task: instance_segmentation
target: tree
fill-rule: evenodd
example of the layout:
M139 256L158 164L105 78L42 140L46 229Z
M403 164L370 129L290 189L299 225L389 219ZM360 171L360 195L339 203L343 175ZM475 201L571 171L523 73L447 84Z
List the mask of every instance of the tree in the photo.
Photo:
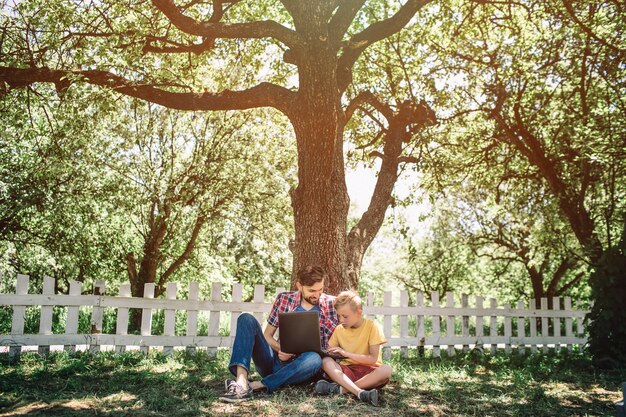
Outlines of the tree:
M577 255L577 246L573 237L568 231L567 225L562 222L557 209L545 199L545 192L538 185L533 194L528 188L520 195L518 187L511 187L507 193L490 192L488 187L482 192L477 192L471 188L454 193L454 200L459 202L448 205L458 220L451 226L465 237L465 242L478 257L486 258L488 262L501 263L508 274L513 275L518 268L511 268L512 264L517 264L522 267L527 279L525 285L519 289L519 296L534 299L537 308L541 308L541 298L547 297L548 307L552 309L553 297L565 295L580 284L585 274L583 268L584 264ZM473 183L480 188L481 181L477 180Z
M289 227L284 230L286 208L283 202L293 178L289 173L296 154L292 144L275 144L269 138L281 136L284 126L279 123L241 128L246 121L261 116L259 111L249 111L244 114L215 114L171 111L146 103L99 93L87 85L69 90L60 98L49 86L16 90L3 102L1 126L4 138L0 148L0 168L4 174L0 181L0 213L5 213L0 240L14 270L34 277L35 288L45 274L57 277L57 292L69 290L69 279L90 284L97 279L105 279L111 291L115 291L115 284L128 276L133 296L143 296L144 283L155 283L157 295L164 293L166 283L174 279L182 283L208 277L228 283L228 260L215 272L211 271L216 259L226 259L229 253L220 253L220 243L235 228L248 229L229 244L231 252L251 243L248 239L257 239L256 249L280 241L286 246ZM284 266L272 251L257 260L274 266L273 284L284 286ZM241 254L238 260L254 257L256 253ZM260 134L260 138L250 147L251 138ZM233 275L245 279L241 271L233 271ZM182 268L189 261L194 266Z
M87 277L112 278L119 269L115 259L116 243L121 237L118 231L106 224L103 219L105 213L115 213L116 202L108 196L116 195L117 185L106 175L93 169L92 158L99 146L90 133L94 132L101 121L109 116L105 104L84 106L69 100L59 100L53 89L43 87L36 90L19 90L2 101L0 125L3 140L0 146L0 217L0 241L4 242L9 264L18 271L40 279L46 274L56 276L58 292L69 290L69 280L85 281ZM82 99L89 101L90 96L77 92Z
M589 281L594 299L601 300L601 308L594 305L592 318L609 318L591 323L600 327L591 339L593 355L597 358L612 352L605 342L608 338L615 347L626 343L623 333L608 330L623 318L623 307L612 288L619 283L619 268L607 268L607 258L621 262L615 255L616 238L624 226L626 171L624 154L626 74L624 64L626 49L624 42L624 8L620 2L608 0L589 2L548 1L487 1L446 4L437 15L428 18L452 22L451 26L442 26L446 34L439 33L427 42L438 51L431 73L443 71L454 81L442 87L449 98L459 132L442 141L450 147L462 147L468 149L465 167L505 165L508 172L494 178L499 190L507 193L516 183L539 189L545 189L578 242L580 259L589 264L593 278Z
M157 296L164 293L166 284L193 252L203 228L214 218L224 217L233 202L242 196L246 178L236 174L245 172L241 165L233 164L240 156L233 152L240 142L234 141L227 145L232 136L239 133L237 123L225 118L216 121L206 117L202 119L193 114L189 116L135 103L131 114L120 119L110 141L121 146L107 155L113 163L102 160L126 185L127 192L135 197L129 202L129 212L134 212L138 235L141 236L141 247L138 253L130 247L125 255L132 296L142 297L145 283L155 283Z
M241 127L260 112L236 114L222 113L215 114L172 111L143 102L130 101L131 110L115 120L110 129L107 150L100 158L101 164L116 177L125 194L134 197L124 201L125 210L132 221L132 233L136 238L126 242L124 257L133 296L142 298L145 284L154 282L156 297L164 294L168 282L178 275L183 265L191 258L207 229L216 234L216 229L225 228L228 222L244 227L242 219L256 226L255 211L266 212L275 204L275 182L271 171L263 166L270 162L279 165L290 159L289 153L281 153L276 146L259 147L248 145L251 135L260 131L247 131ZM138 329L141 316L135 313L133 323ZM264 221L277 222L278 218L268 216Z
M499 180L499 186L504 189L511 180L524 177L530 186L539 181L556 201L559 211L578 240L584 260L594 266L621 228L621 214L624 210L621 187L626 179L623 152L624 119L623 94L625 85L623 68L624 48L620 46L619 23L623 11L613 2L595 2L589 6L585 17L586 27L582 27L571 19L572 6L567 2L502 2L467 3L461 10L463 18L450 28L451 34L445 44L435 41L443 66L460 80L456 95L466 96L468 105L462 107L466 123L474 117L483 119L462 140L472 145L472 155L484 161L503 161L517 160ZM602 40L584 28L605 33L611 38ZM450 8L448 17L458 13L460 9ZM503 148L511 150L514 154L507 153ZM614 27L617 32L607 32Z
M298 184L291 194L295 231L293 250L293 271L308 263L322 264L330 273L329 292L357 286L362 255L380 226L380 220L391 200L390 194L406 136L425 124L431 113L426 105L409 100L379 111L387 116L385 139L395 151L383 157L389 162L388 175L381 175L369 209L354 230L347 231L348 198L344 174L344 131L351 109L368 97L367 91L347 93L351 83L354 65L370 46L401 31L429 0L409 0L402 2L320 0L311 2L284 0L279 3L234 1L176 3L171 0L153 0L152 7L142 4L129 8L125 2L109 1L93 4L33 0L19 3L6 12L13 18L3 24L5 37L13 40L3 52L0 80L11 88L20 88L42 82L53 83L61 93L75 83L90 83L126 95L180 110L240 110L270 106L283 113L293 125L298 151ZM212 76L216 68L238 69L229 81L228 71ZM222 54L222 61L212 61L211 53ZM345 104L351 96L357 101Z

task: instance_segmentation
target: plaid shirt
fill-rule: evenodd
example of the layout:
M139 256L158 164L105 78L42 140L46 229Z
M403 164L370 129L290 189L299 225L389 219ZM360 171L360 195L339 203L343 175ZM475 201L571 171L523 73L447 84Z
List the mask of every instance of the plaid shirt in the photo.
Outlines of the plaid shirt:
M334 330L338 323L338 320L334 304L335 297L325 294L321 294L319 301L320 336L322 348L325 349L328 347L328 342ZM283 292L278 295L274 303L267 320L268 324L279 328L279 321L278 314L294 311L300 304L302 294L298 291L291 291L289 292Z

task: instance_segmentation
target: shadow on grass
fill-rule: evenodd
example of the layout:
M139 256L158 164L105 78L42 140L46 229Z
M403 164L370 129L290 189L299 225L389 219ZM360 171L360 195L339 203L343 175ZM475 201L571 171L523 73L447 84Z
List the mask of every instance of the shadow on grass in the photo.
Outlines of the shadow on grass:
M254 400L237 404L220 403L217 398L223 393L223 380L230 376L227 370L228 352L220 351L216 359L211 360L201 352L192 358L178 353L173 360L151 354L147 359L137 352L119 356L103 352L97 355L81 354L54 354L44 358L34 355L25 355L19 364L9 366L0 354L0 415L53 416L221 416L234 415L246 417L274 416L279 417L307 415L325 416L340 415L349 417L364 416L542 416L613 415L613 401L620 399L619 388L626 375L625 371L596 371L583 354L520 357L460 355L441 359L411 357L403 360L396 353L391 361L394 371L391 383L383 390L381 407L375 408L359 401L349 395L325 397L314 396L312 385L285 388L273 395L255 394Z
M96 355L82 354L55 354L43 359L35 355L24 355L20 364L0 368L0 415L69 415L149 415L190 416L201 415L198 411L216 400L222 389L225 370L221 360L211 360L205 355L190 357L177 356L176 361L159 356L145 358L140 354L131 353L116 357L105 353Z
M619 391L620 381L626 380L626 370L600 371L593 368L588 357L580 352L526 356L482 356L471 354L462 354L452 358L411 358L407 360L395 359L396 366L404 369L398 374L400 385L417 387L417 395L421 398L417 408L424 415L463 416L467 415L488 416L612 416L614 412L614 402L620 399ZM394 402L399 404L404 400L401 394Z

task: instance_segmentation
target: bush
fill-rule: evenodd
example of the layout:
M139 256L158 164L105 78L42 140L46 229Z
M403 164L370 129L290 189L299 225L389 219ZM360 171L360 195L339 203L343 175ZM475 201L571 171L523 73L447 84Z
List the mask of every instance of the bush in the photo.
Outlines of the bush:
M587 316L589 333L589 350L597 367L616 367L626 365L626 325L626 275L626 222L621 239L618 245L607 250L601 258L598 267L591 273L590 282L594 303L590 312Z

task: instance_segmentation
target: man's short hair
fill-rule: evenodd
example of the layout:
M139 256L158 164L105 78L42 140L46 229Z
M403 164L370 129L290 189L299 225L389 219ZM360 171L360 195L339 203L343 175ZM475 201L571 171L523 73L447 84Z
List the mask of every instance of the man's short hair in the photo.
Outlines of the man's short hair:
M297 274L297 280L301 285L306 286L311 286L318 282L320 282L327 278L327 274L323 268L319 266L311 265L307 265L299 270Z
M334 305L336 309L345 305L350 305L353 311L358 311L356 310L362 309L362 300L359 295L355 292L351 290L346 290L339 293L335 299Z

